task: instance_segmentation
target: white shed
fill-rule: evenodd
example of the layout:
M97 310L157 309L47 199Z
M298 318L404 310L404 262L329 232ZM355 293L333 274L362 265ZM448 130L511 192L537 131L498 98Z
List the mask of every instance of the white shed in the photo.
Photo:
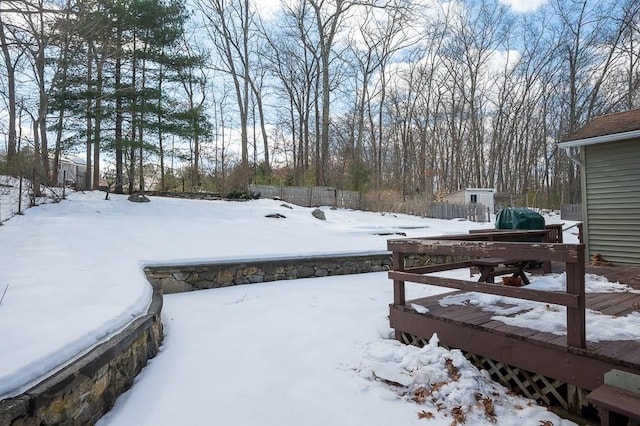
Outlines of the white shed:
M449 194L444 197L444 201L454 204L481 204L488 208L491 213L494 213L495 204L494 201L495 189L491 188L467 188Z

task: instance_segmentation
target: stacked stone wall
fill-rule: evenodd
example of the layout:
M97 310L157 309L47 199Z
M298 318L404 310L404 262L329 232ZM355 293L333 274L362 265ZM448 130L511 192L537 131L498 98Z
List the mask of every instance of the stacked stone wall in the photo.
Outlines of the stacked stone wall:
M136 320L120 333L19 396L0 401L0 426L31 426L66 424L80 425L93 424L112 407L117 397L132 386L134 378L146 364L148 360L157 354L163 338L163 328L160 316L162 304L162 294L158 291L154 291L153 301L146 315Z
M140 372L150 358L157 354L163 338L163 328L161 320L162 294L246 284L254 284L271 281L385 271L390 270L392 265L390 252L368 254L302 257L230 262L214 262L196 265L150 266L144 269L154 288L152 303L146 315L134 321L120 333L79 358L19 396L0 401L0 426L33 426L63 424L93 424L113 406L115 399L132 385L134 377ZM435 263L433 259L422 256L412 256L405 259L406 267Z
M256 283L303 278L321 277L359 273L378 272L390 270L392 263L390 253L385 252L380 254L324 256L301 258L288 258L282 259L228 262L220 263L216 262L193 265L151 266L145 268L148 279L165 293L172 293Z

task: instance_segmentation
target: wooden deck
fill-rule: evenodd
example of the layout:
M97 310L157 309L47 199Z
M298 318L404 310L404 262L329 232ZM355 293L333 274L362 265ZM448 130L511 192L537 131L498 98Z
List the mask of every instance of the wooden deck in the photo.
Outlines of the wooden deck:
M537 398L548 404L559 404L565 409L580 414L583 408L588 406L586 394L604 384L604 375L613 369L640 375L640 330L636 340L594 342L584 338L584 308L591 309L607 315L621 316L640 311L640 293L584 293L584 273L591 273L607 277L611 281L619 281L640 291L640 267L620 266L596 266L580 262L581 255L566 245L557 244L524 246L490 242L479 243L415 240L390 240L389 247L394 253L394 270L389 275L394 281L394 302L390 307L390 323L400 341L412 344L425 344L435 332L441 345L462 350L480 368L484 368L496 379L530 397ZM500 285L470 283L456 280L433 279L423 274L447 268L438 266L405 269L404 257L407 253L446 254L478 256L510 253L521 248L552 261L550 266L554 273L569 268L567 293L561 298L562 293L553 295L546 302L533 290L528 291L526 286L519 289L502 289ZM529 328L512 326L492 319L496 314L470 304L441 306L440 301L445 295L409 300L403 300L404 280L453 288L462 290L448 295L477 290L482 292L539 301L552 304L557 296L567 311L568 333L561 336ZM418 313L412 308L412 304L422 305L429 310L425 313ZM552 256L565 257L562 262L554 262ZM546 251L538 250L545 245Z
M589 263L585 265L585 272L606 277L611 282L620 282L628 285L637 290L640 290L640 266L619 265L603 266L596 266ZM561 271L561 265L554 265L554 270L557 266Z
M529 328L511 326L491 318L496 315L473 305L451 305L444 307L438 302L446 296L434 296L408 301L406 306L394 306L391 311L391 325L394 329L428 339L433 333L437 333L441 343L447 346L457 348L504 363L548 376L590 391L603 384L604 373L616 368L640 375L640 341L613 341L587 342L587 349L568 347L566 337ZM587 294L587 308L599 311L606 315L623 316L637 311L640 304L640 294L626 293ZM427 313L421 315L411 308L411 304L422 305L428 309Z
M457 293L410 300L403 306L392 306L390 316L391 327L398 331L397 336L406 343L426 342L433 333L437 333L442 345L460 349L476 358L480 357L494 361L482 366L502 377L504 384L514 387L514 383L504 383L512 378L495 365L502 364L517 369L522 369L556 382L556 387L566 386L562 389L553 389L557 397L543 402L565 405L564 409L572 409L566 385L572 385L578 389L576 405L586 404L583 391L592 390L603 384L604 374L614 368L640 375L640 330L638 341L606 341L594 342L587 340L586 349L568 347L566 337L532 329L512 326L492 319L495 314L472 305L451 305L444 307L438 302L445 297ZM586 307L613 316L623 316L640 311L640 293L586 293ZM640 267L622 266L600 266L586 265L586 272L607 277L608 281L619 281L640 291ZM411 308L412 304L422 305L429 310L422 315ZM545 398L543 394L533 391L528 396ZM553 272L561 272L561 265L553 264Z

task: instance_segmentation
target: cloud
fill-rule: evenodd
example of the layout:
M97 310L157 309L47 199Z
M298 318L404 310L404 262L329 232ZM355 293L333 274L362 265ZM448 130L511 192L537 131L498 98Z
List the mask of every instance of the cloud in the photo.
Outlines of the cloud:
M262 18L266 20L270 20L274 18L276 14L281 8L281 4L280 0L254 0L252 3L252 7Z
M513 11L521 13L532 12L536 10L543 5L547 3L548 0L500 0L500 2L511 7Z

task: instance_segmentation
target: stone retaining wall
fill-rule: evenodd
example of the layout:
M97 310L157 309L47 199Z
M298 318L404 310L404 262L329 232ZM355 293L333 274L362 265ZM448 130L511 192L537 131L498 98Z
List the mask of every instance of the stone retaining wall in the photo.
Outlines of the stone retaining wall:
M0 402L0 425L22 426L64 424L84 425L93 424L110 409L118 396L131 387L134 378L146 364L148 360L157 354L163 337L163 328L160 316L162 305L162 296L160 291L154 290L153 301L146 315L136 320L120 333L21 395Z
M131 386L134 378L146 364L148 360L157 354L163 338L163 328L160 316L162 305L162 293L171 293L244 284L290 279L385 271L391 270L391 255L387 251L379 253L300 257L235 261L224 261L201 264L162 266L147 266L144 271L154 288L153 301L146 315L136 320L120 333L19 396L0 401L0 426L34 426L60 424L93 424L111 408L116 398ZM421 256L411 256L406 259L406 266L434 263L432 259Z
M374 254L297 257L261 260L262 259L227 262L213 262L209 263L165 266L149 266L144 269L149 281L166 293L172 293L214 288L245 284L250 284L290 279L317 277L384 271L390 270L392 263L390 253L384 252Z

